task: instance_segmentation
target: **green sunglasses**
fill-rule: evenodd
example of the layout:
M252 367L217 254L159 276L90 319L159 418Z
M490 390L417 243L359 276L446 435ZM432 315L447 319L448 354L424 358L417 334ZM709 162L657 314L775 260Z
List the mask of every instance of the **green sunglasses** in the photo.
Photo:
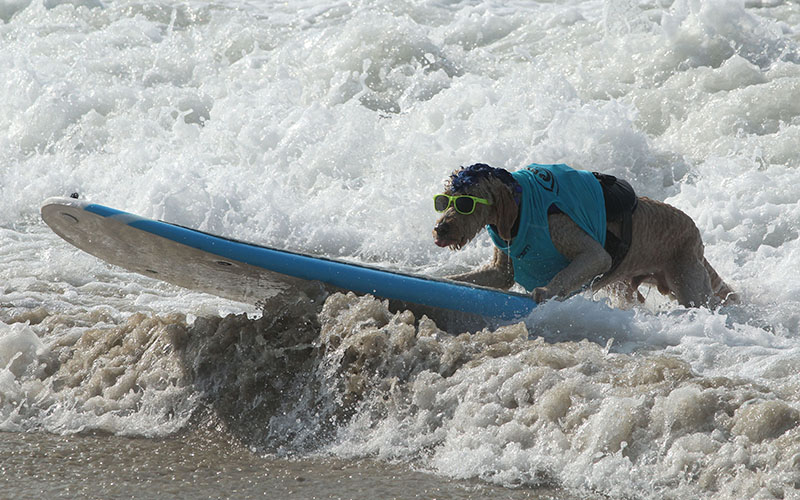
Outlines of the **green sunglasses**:
M434 207L437 212L445 212L452 204L457 212L461 214L468 215L474 212L477 202L489 206L492 204L486 199L467 195L454 195L438 194L434 196Z

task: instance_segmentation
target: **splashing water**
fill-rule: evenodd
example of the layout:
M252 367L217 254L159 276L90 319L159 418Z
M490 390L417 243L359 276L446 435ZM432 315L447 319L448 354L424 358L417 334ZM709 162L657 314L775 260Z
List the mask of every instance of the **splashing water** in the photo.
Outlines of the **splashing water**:
M791 498L800 483L800 290L796 276L800 260L799 50L800 6L782 1L713 1L399 2L187 2L22 0L0 4L0 422L5 432L68 435L95 432L157 440L209 424L257 453L277 457L334 457L354 463L365 458L420 467L442 479L477 479L505 487L617 498ZM743 297L743 305L716 311L682 309L649 291L646 305L626 310L599 295L543 304L525 322L465 333L367 297L334 294L322 305L301 294L268 304L263 311L126 273L75 251L48 230L37 216L41 200L70 193L127 211L250 241L435 275L452 274L484 264L492 250L485 234L456 254L433 246L431 199L456 167L480 162L512 170L532 162L561 163L627 178L641 195L666 201L689 213L700 228L710 263Z

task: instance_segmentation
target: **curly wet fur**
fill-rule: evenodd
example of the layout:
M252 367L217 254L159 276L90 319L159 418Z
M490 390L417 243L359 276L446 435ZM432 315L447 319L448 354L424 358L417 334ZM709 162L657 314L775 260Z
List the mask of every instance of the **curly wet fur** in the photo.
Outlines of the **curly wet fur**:
M690 217L678 209L667 204L644 197L639 197L639 204L632 217L632 239L629 251L618 267L609 275L603 275L611 266L611 256L565 214L553 214L548 217L551 238L557 250L570 260L570 265L555 276L546 286L535 289L531 294L539 301L555 297L565 297L589 284L594 290L609 286L619 289L629 298L643 300L637 289L641 283L654 283L660 292L673 297L684 306L713 306L738 300L737 296L721 278L703 256L704 249L699 230ZM446 182L446 194L468 194L490 200L491 206L478 205L471 215L458 214L452 206L441 215L434 229L434 236L438 245L459 249L471 241L485 225L494 225L502 239L510 240L518 210L509 187L498 179L489 177L455 192L450 184ZM513 267L507 255L497 248L489 264L475 271L451 277L458 280L505 289L513 285ZM607 229L617 236L621 236L619 223L611 222Z

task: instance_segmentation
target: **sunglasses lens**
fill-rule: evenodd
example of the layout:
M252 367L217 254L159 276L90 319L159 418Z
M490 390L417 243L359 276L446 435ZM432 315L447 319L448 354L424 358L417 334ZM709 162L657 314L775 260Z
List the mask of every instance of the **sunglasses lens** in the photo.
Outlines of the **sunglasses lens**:
M459 197L454 200L456 210L463 214L469 214L473 212L475 208L475 202L472 198L464 197Z
M450 199L448 197L442 194L434 196L434 204L436 212L442 212L448 208Z

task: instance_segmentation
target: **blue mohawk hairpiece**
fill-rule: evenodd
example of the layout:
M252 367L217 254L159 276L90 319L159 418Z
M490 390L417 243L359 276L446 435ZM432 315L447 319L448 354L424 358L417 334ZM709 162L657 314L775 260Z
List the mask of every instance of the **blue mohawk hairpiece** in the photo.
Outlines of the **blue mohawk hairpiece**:
M507 185L512 188L518 184L508 171L498 168L494 168L486 164L481 163L478 163L465 167L450 176L450 184L453 192L459 192L468 188L481 180L491 177L497 178Z

